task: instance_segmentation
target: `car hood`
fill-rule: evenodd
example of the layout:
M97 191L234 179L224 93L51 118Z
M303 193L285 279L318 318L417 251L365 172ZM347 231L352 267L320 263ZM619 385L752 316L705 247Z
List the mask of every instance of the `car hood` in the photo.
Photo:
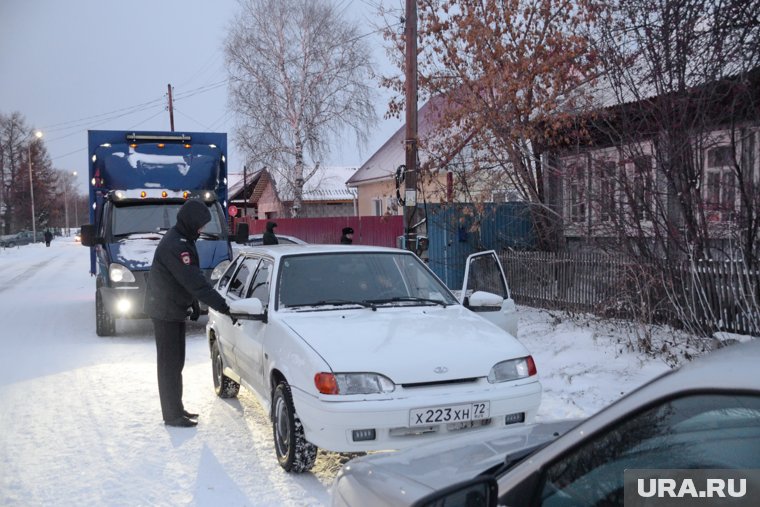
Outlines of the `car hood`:
M371 372L385 374L396 384L431 382L487 376L495 362L529 355L527 349L511 335L459 305L453 305L445 308L432 306L365 309L322 311L284 314L282 320L323 358L334 372Z
M336 479L333 489L334 505L363 505L369 507L409 505L421 497L434 491L474 477L502 463L508 455L518 453L524 449L552 441L578 424L582 420L572 419L479 431L395 452L373 454L352 460L344 466Z

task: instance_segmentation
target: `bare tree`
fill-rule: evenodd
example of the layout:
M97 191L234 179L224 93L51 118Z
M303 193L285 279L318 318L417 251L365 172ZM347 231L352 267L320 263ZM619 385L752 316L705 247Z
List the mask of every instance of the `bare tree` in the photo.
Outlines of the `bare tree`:
M544 191L541 158L542 151L560 139L558 135L573 119L574 110L586 104L582 85L595 75L595 62L590 47L589 31L595 23L603 4L586 0L519 0L511 2L486 2L479 0L419 0L419 87L427 96L444 97L437 134L422 147L430 153L430 169L442 169L456 153L468 146L468 170L472 173L480 171L496 172L527 201L536 204L543 214L548 212L547 197ZM548 214L539 217L537 228L543 245L550 248L555 239L556 231ZM399 54L404 45L403 35L391 28L385 32ZM403 97L399 96L389 105L392 113L403 109ZM385 84L392 89L400 91L400 78L389 78Z
M591 120L598 156L590 156L587 167L589 203L588 230L591 236L609 238L606 247L637 260L641 272L651 273L652 289L668 300L676 318L695 331L707 332L728 315L757 314L757 280L750 277L760 259L760 189L758 185L758 158L760 110L760 0L617 0L605 23L600 24L595 52L605 71L601 90L609 91L609 102L618 105ZM729 309L715 307L719 285L740 289ZM724 272L725 266L715 261L731 259L735 273Z
M56 179L52 168L52 164L43 140L36 140L32 134L33 129L27 125L22 113L15 112L8 116L0 113L0 205L5 234L26 227L31 228L30 165L31 155L31 169L35 195L37 225L45 226L45 219L53 209L53 198Z
M327 0L240 0L240 14L227 39L225 48L230 78L230 103L238 114L239 128L236 139L248 155L248 160L265 166L280 173L292 190L294 216L301 207L304 183L312 177L331 148L347 132L354 135L358 147L365 142L369 129L376 121L372 99L373 88L369 49L357 26L342 17L340 11Z

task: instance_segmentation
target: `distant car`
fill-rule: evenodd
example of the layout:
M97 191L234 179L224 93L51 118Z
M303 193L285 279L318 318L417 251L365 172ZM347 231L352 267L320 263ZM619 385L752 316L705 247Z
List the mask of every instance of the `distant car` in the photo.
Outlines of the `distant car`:
M359 506L365 507L400 506L466 505L456 500L466 497L477 500L471 505L538 506L558 506L623 505L624 470L632 469L760 469L760 377L757 373L757 364L760 359L760 339L747 344L733 345L698 359L647 384L582 422L568 422L564 428L557 422L460 437L394 453L376 454L355 459L346 464L336 478L332 490L332 507Z
M332 451L349 452L404 448L460 434L532 422L542 393L535 364L528 350L511 334L465 308L423 262L411 252L390 248L348 245L276 245L242 251L218 281L216 288L225 297L236 320L210 309L207 327L216 394L224 398L236 396L241 383L256 393L272 417L276 456L284 470L298 472L309 470L314 463L317 447ZM497 295L476 292L468 296L468 305L492 305L498 314Z
M81 243L81 233L76 233L74 237L74 241L80 243Z
M33 231L21 231L17 233L0 237L0 247L4 247L9 248L22 245L33 243ZM42 241L42 234L38 232L37 237L38 242Z
M275 234L279 242L278 244L307 244L307 242L293 236ZM255 235L250 235L248 240L244 245L251 246L258 246L263 244L263 234L253 234Z

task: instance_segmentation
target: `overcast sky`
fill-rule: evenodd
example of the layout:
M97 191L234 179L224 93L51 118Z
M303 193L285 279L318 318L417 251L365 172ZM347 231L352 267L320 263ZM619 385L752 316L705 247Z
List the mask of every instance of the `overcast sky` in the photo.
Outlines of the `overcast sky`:
M30 125L43 131L45 142L56 169L77 171L80 192L87 192L87 129L140 130L170 130L166 96L168 83L173 85L175 130L227 132L230 139L230 172L242 171L243 158L231 143L234 132L234 113L227 109L227 74L224 67L223 41L238 9L237 0L132 0L128 2L97 0L0 0L0 112L7 115L19 110ZM401 126L400 120L382 121L388 94L384 92L378 96L377 112L381 122L361 154L350 144L334 151L329 165L359 166ZM363 34L373 32L377 23L376 0L341 0L347 16L359 22ZM366 37L373 49L376 66L380 71L390 71L379 33Z

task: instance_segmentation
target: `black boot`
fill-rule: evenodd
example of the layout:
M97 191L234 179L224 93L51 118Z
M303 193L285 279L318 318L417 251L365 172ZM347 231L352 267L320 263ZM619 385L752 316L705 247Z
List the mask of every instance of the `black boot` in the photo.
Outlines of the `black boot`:
M199 414L195 413L188 412L187 410L183 410L183 416L187 418L196 419L198 418Z
M191 419L183 415L179 417L169 421L165 421L165 425L169 426L178 427L193 427L197 425L197 421Z

